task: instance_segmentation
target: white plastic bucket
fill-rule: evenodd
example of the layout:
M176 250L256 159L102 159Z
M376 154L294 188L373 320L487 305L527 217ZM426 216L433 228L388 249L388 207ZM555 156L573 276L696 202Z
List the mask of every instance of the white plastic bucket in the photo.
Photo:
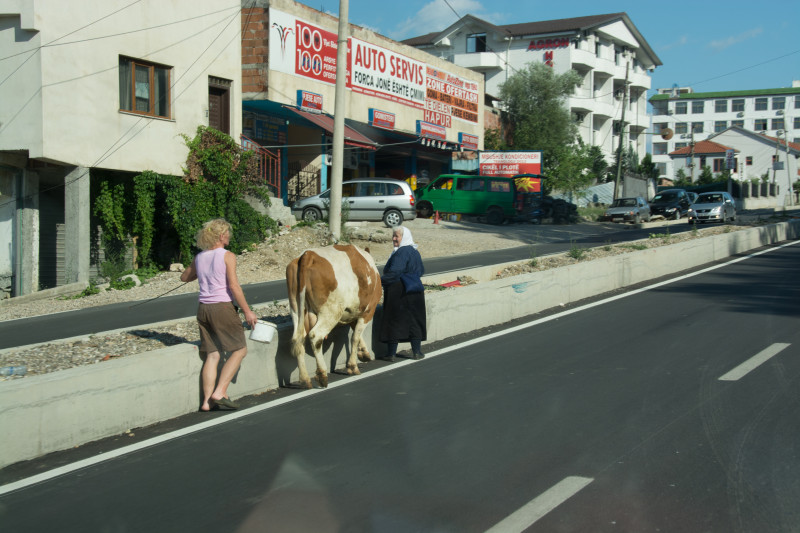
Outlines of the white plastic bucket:
M271 342L277 330L277 326L273 323L265 321L258 320L250 333L250 339L255 341L267 343Z

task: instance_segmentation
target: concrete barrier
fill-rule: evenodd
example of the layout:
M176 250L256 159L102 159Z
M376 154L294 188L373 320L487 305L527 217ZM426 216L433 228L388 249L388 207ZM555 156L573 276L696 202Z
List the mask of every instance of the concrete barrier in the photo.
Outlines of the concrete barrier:
M200 371L202 364L196 344L183 344L97 364L0 383L0 467L79 445L196 411L201 399ZM505 265L495 265L466 270L458 274L471 276L481 283L450 290L426 294L429 343L526 316L548 309L705 264L772 243L799 238L800 220L796 220L638 251L509 278L492 279ZM283 324L270 344L248 341L248 355L229 390L232 399L265 391L297 382L297 366L290 353L291 324ZM336 328L323 346L329 368L343 369L347 358L349 328ZM365 333L365 341L380 356L386 348L373 338L381 317L380 308L371 327ZM451 274L425 277L426 284L450 281L456 276ZM313 357L307 356L308 369L315 369Z

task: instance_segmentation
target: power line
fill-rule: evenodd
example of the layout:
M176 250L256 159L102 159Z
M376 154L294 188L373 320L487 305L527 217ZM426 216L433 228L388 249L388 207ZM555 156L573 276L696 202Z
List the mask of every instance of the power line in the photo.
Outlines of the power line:
M121 11L123 8L100 19L92 23L67 34L46 44L0 58L1 61L31 52L39 51L43 48L76 44L105 39L152 30L179 24L213 15L234 9L240 9L240 6L233 6L195 16L152 26L126 31L61 43L54 42L72 34ZM141 2L137 0L133 3Z

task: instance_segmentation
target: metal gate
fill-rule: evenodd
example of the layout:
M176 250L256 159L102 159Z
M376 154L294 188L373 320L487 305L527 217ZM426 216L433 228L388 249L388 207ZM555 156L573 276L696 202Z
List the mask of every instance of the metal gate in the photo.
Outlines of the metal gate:
M301 161L289 162L288 168L289 170L289 178L287 186L288 205L292 205L296 201L320 193L321 172L320 167L313 166Z

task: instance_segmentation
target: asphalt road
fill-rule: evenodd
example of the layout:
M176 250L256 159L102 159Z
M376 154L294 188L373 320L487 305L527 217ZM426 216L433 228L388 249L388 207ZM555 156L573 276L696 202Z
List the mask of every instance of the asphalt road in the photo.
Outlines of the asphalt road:
M0 322L0 349L10 348L61 339L194 316L197 308L197 293L188 293L172 296L167 296L149 303L127 302L90 308L77 311ZM653 229L640 229L604 224L578 224L567 226L557 226L543 225L535 249L537 257L567 251L574 245L589 247L610 243L623 242L647 237ZM443 257L425 260L427 274L455 271L473 267L531 258L531 245L512 248L451 257ZM287 295L285 280L245 285L244 290L251 305L285 299ZM669 227L672 233L678 233L692 229L685 223Z
M27 485L0 487L0 522L5 530L18 532L181 531L247 532L266 531L460 531L618 532L629 531L791 532L800 524L800 444L800 335L797 324L800 313L800 245L796 244L606 301L598 301L558 314L463 338L420 361L378 365L356 378L343 378L324 390L301 392L235 413L221 413L205 422L169 435L156 428L160 441L145 441L109 456L90 456L82 467ZM43 472L51 458L27 465L33 473Z

